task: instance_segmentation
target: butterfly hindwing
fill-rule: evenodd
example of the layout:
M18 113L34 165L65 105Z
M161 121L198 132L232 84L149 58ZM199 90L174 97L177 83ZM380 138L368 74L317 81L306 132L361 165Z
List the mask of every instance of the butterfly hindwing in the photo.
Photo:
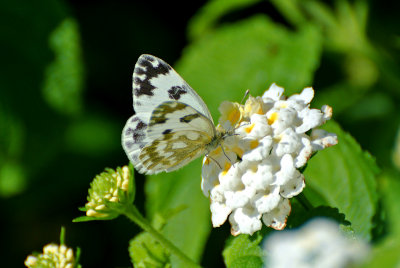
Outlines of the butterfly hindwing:
M211 142L215 134L215 129L212 122L193 108L183 103L170 101L160 104L153 112L147 130L147 138L152 141L141 150L138 158L143 166L142 171L148 174L157 173L163 171L172 171L184 165L204 153L206 145Z
M147 134L148 138L156 138L164 134L180 131L185 131L192 130L202 132L210 138L215 135L215 128L212 122L206 117L190 106L180 102L173 101L169 101L161 104L154 109L148 125Z
M141 168L137 171L147 174L155 174L164 171L169 172L177 169L185 165L196 158L205 153L205 143L209 142L209 137L205 136L203 132L192 130L187 130L183 131L179 131L162 135L162 136L154 140L142 149L138 158L141 163Z
M136 168L138 168L142 165L138 157L142 148L150 142L146 135L148 124L146 123L140 118L136 115L129 118L123 130L122 135L122 145L129 159Z

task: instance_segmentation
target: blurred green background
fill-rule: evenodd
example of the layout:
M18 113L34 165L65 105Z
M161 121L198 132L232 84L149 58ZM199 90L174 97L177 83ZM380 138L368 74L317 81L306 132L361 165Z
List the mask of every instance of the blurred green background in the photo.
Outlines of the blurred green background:
M391 183L398 183L400 163L400 143L396 137L399 128L400 72L400 32L399 5L394 1L314 1L276 0L272 1L240 0L191 1L184 4L168 1L147 2L141 1L96 1L25 0L0 2L0 40L2 64L0 76L0 202L2 225L0 232L2 263L3 267L21 267L26 256L50 242L57 242L61 225L66 227L68 245L82 248L82 265L86 267L126 267L131 266L127 250L128 242L140 230L123 218L114 221L72 224L72 219L82 214L76 208L84 205L90 181L107 166L113 168L128 163L120 143L121 131L126 121L132 114L131 77L135 62L141 53L153 54L169 62L204 99L217 122L219 103L224 100L240 101L246 89L250 88L252 96L260 95L273 82L286 88L286 95L301 91L303 87L313 86L316 92L312 106L319 108L324 104L332 105L335 120L360 143L361 147L373 154L384 176L375 178L382 195L391 198L399 192L389 192ZM136 176L137 190L136 205L153 216L170 196L178 196L177 190L180 186L188 192L168 203L173 208L190 195L190 202L202 207L195 211L208 218L208 200L200 193L200 170L198 161L185 170L164 176L163 183L153 176L144 187L144 176ZM208 267L222 265L221 253L225 238L229 236L229 225L213 230L209 241L210 225L208 221L200 228L203 234L193 254L197 259L204 255L202 263ZM368 237L374 241L385 238L387 226L380 223L388 218L379 216L385 203L378 197ZM177 176L186 179L189 175L191 184L177 185ZM145 190L152 205L144 204ZM387 211L396 214L398 207L388 207Z

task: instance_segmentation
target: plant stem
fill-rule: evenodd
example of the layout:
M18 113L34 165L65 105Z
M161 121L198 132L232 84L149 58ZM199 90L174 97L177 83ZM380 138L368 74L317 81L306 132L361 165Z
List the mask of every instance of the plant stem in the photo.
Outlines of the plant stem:
M308 200L303 193L300 194L295 197L298 202L308 211L309 211L314 208L313 207L312 205Z
M186 267L195 267L200 268L198 267L202 267L196 263L192 260L159 232L151 226L147 219L143 217L136 207L133 204L128 207L128 205L125 210L120 212L123 214L135 223L145 231L149 233L155 239L160 243L171 253L175 255L181 259L185 263Z

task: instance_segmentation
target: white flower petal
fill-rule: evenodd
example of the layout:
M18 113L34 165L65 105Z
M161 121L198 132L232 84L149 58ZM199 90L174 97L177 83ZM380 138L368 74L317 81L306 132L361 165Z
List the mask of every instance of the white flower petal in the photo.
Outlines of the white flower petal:
M250 187L258 191L261 191L266 189L273 183L275 179L273 174L274 170L274 167L266 163L264 164L262 163L257 166L257 170L250 169L245 172L242 177L242 181L245 186Z
M239 234L248 234L252 235L255 232L261 229L262 225L262 223L260 219L261 215L255 210L247 208L240 208L233 211L229 217L229 220L231 224L231 234L235 236Z
M265 225L277 230L282 230L286 225L287 216L289 215L291 208L290 204L288 199L282 199L280 203L279 203L277 207L268 213L263 214L262 219Z
M296 134L292 128L288 128L281 134L281 138L278 143L275 150L277 156L282 156L286 154L290 154L298 152L302 145L301 140L301 135L300 137L297 133Z
M302 111L300 115L303 121L303 122L300 126L296 128L296 132L299 133L304 133L311 129L321 125L325 122L324 114L319 110L315 109L306 109Z
M303 167L307 162L311 156L313 152L313 148L311 144L311 142L308 136L304 135L301 139L302 146L297 156L294 160L295 166L297 168Z
M263 94L262 98L264 101L265 103L266 99L271 99L275 101L276 101L280 99L284 91L284 88L277 86L274 82L267 91Z
M253 197L251 201L259 213L262 214L269 212L277 207L281 199L281 197L279 191L279 187L275 186L270 186L269 191L267 192L262 193L258 193Z
M324 114L324 119L326 120L330 120L332 116L333 112L332 107L331 107L327 105L323 105L321 108L321 110Z
M252 141L250 141L250 147L248 151L244 153L242 159L248 161L261 161L266 158L267 158L270 153L273 144L273 140L271 136L266 136L259 140L257 143L258 144L256 148L252 149L253 146L251 144Z
M312 87L306 87L308 88L304 88L300 94L295 94L291 96L290 96L288 100L292 100L299 101L305 104L309 104L313 98L314 96L314 91Z
M311 134L312 144L313 149L314 151L321 150L328 147L335 145L338 143L337 135L332 133L330 133L324 130L318 129L314 129Z
M214 203L211 203L210 208L212 216L212 221L213 227L218 227L222 225L226 220L228 216L231 212L232 210L223 203L216 202L212 202Z
M246 187L245 189L238 191L225 191L225 193L226 205L231 208L234 209L240 208L246 206L249 202L251 198L255 195L256 191L256 190L250 187Z
M280 195L285 198L291 198L301 193L305 186L304 175L298 172L299 176L292 179L280 187Z
M281 169L280 171L276 173L276 180L275 184L280 186L285 184L292 179L293 179L299 176L300 172L295 168L292 156L289 154L287 154L282 157L281 162Z

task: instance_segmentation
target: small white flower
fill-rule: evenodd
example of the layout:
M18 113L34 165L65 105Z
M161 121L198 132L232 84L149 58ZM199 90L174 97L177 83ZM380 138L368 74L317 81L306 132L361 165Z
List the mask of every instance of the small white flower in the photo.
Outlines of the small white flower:
M271 185L268 190L256 194L252 199L253 206L255 207L260 214L263 214L271 211L277 207L281 199L281 197L279 191L280 187Z
M337 140L336 135L325 131L313 129L332 117L332 109L328 106L323 106L321 110L315 109L310 109L309 105L314 95L313 88L306 88L300 93L287 98L283 95L284 89L273 83L262 97L249 97L245 104L241 105L237 103L223 102L220 107L221 116L218 127L228 131L235 128L235 135L225 139L223 145L207 155L203 161L202 176L202 189L204 194L210 197L213 227L223 225L228 217L232 227L232 234L252 234L262 228L262 222L273 229L282 230L286 225L286 221L291 209L289 199L301 193L305 186L304 175L297 169L304 166L314 152L336 144ZM310 129L312 134L308 135Z
M226 220L229 215L232 211L232 209L228 207L225 203L221 202L213 202L211 205L210 209L212 214L212 221L213 227L218 227L222 225Z
M263 214L262 219L265 225L277 230L282 230L286 227L287 216L290 214L291 208L289 200L285 198L281 198L280 202L279 202L275 208L268 213Z
M304 226L297 230L293 230L276 233L271 234L264 243L264 248L266 252L266 267L283 268L289 267L310 268L317 268L321 267L328 268L341 268L347 267L352 264L359 263L365 258L369 250L368 245L360 241L346 237L342 233L339 228L339 225L331 220L323 219L316 219L308 223Z
M259 212L251 208L247 207L242 207L244 208L239 208L233 211L231 215L229 216L229 220L231 224L231 232L233 235L237 235L243 233L252 234L257 230L261 229L262 225L261 219L260 221L261 216Z
M43 253L33 255L29 255L25 261L25 266L32 268L46 267L69 268L73 268L75 261L73 250L71 248L67 248L65 245L47 244L43 249Z

